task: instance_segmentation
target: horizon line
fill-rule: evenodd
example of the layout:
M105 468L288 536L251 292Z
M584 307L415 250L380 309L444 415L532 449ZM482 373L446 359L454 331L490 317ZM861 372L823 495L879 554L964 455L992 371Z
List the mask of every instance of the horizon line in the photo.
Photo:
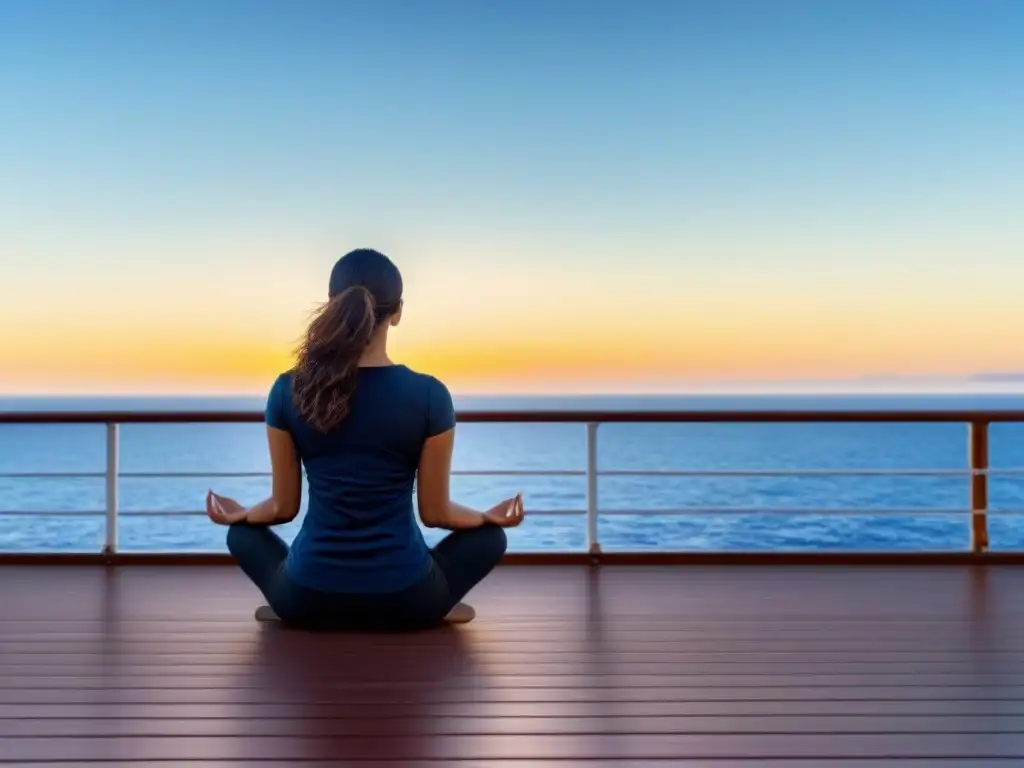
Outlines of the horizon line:
M607 398L629 398L652 399L734 397L891 397L895 396L918 397L969 396L1024 396L1024 383L1015 382L1016 386L917 388L775 388L723 388L663 391L609 391L563 392L539 391L499 392L452 391L454 399L476 399L507 400L511 399L588 400ZM114 400L214 400L223 401L244 399L262 401L267 394L259 392L147 392L143 393L93 392L60 392L48 393L0 392L0 401L25 401Z
M814 379L735 379L637 382L631 387L600 389L565 382L563 387L541 389L527 385L517 389L500 389L448 386L455 398L558 398L749 396L815 396L972 395L989 394L1024 395L1024 373L991 371L956 375L888 375ZM208 389L149 390L145 388L129 389L20 390L0 391L0 399L36 400L133 398L138 399L210 399L265 398L267 389L262 387L231 389L213 387Z

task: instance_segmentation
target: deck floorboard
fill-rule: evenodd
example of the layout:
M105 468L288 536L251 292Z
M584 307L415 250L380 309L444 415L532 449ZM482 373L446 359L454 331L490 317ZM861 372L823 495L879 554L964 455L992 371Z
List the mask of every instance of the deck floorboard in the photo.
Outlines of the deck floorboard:
M512 566L502 568L471 596L479 615L472 624L411 635L305 634L253 621L257 592L232 568L189 566L1 566L0 571L0 764L44 766L157 762L179 765L297 765L305 762L357 766L544 768L557 765L716 766L880 768L884 766L982 768L1024 764L1024 569L1011 566L938 567Z

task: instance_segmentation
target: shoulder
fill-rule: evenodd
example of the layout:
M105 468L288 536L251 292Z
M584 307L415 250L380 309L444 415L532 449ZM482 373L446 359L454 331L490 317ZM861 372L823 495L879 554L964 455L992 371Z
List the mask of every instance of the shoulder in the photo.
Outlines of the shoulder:
M287 371L277 376L271 387L269 395L270 399L277 399L286 402L291 401L293 377L291 371Z
M448 387L439 379L431 375L414 371L408 368L403 367L409 380L421 394L421 401L425 406L427 421L428 436L436 435L453 428L456 421L456 417L453 399Z
M292 375L290 371L281 374L274 380L267 398L266 411L266 421L269 426L282 429L287 428L292 401Z
M290 390L292 385L293 372L289 370L278 375L272 384L271 391L275 391Z
M432 396L444 395L450 398L450 394L446 385L439 379L429 374L419 372L405 366L401 366L402 372L409 384Z

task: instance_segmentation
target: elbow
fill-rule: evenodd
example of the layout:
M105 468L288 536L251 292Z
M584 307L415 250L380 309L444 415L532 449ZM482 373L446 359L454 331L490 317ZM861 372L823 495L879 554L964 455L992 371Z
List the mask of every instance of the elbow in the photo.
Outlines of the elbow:
M421 507L419 510L419 516L421 521L425 527L433 529L441 528L445 528L446 519L444 515L437 510Z
M287 523L293 521L298 515L300 508L300 500L296 499L288 499L286 500L274 499L273 506L274 515L275 519L283 523Z

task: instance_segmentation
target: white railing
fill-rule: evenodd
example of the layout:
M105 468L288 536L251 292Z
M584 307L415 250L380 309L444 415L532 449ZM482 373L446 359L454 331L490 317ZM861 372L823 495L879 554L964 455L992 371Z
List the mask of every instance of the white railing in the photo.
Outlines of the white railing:
M988 424L995 422L1024 422L1024 412L817 411L771 412L606 412L598 413L541 411L537 412L475 412L460 414L459 421L482 423L579 423L586 427L586 469L578 470L457 470L451 474L464 477L574 477L586 479L585 510L530 510L531 516L586 516L586 551L600 553L599 521L601 516L746 515L923 515L952 515L971 520L971 551L980 552L988 550L988 478L992 476L1024 476L1024 467L992 469L988 466ZM780 470L600 470L598 460L598 429L604 423L689 423L696 422L761 423L965 423L968 427L967 465L962 469L875 469L871 468ZM967 481L968 505L962 508L801 508L691 507L660 509L603 509L599 500L600 479L638 477L658 478L829 477L880 477L962 477ZM0 412L0 424L105 424L106 433L104 472L0 472L0 479L105 479L105 510L32 511L0 509L0 517L37 515L77 517L105 516L104 554L117 553L119 519L134 517L205 516L204 510L126 511L119 508L119 486L122 479L228 478L232 479L269 477L269 472L133 472L120 470L120 425L127 423L233 423L262 421L262 414L230 412L152 413L46 412L40 413ZM1024 515L1024 509L1000 509L998 515Z

